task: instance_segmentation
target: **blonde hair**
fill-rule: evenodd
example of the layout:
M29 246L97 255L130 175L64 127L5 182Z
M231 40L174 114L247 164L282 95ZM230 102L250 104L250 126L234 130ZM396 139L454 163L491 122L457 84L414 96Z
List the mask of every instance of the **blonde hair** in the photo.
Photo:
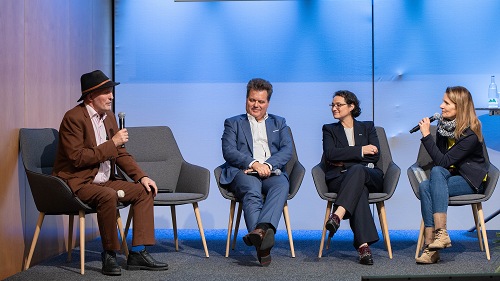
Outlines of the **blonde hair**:
M456 121L455 138L458 139L469 126L473 132L477 135L479 141L482 142L483 140L483 136L481 130L481 123L478 119L476 115L474 106L471 94L465 87L459 86L455 86L453 87L449 87L446 89L446 93L449 99L455 104L456 108Z

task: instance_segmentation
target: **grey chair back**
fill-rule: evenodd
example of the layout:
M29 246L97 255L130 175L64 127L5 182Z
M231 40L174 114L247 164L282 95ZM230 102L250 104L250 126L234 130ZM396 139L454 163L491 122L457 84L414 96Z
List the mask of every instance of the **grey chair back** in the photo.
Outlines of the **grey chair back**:
M149 127L128 127L129 141L125 145L127 150L134 158L138 164L150 178L156 182L158 189L158 194L155 198L155 206L166 206L179 205L198 202L204 200L208 197L210 186L210 174L209 170L199 166L188 163L183 158L170 128L166 126L153 126Z
M52 128L38 129L32 129L20 128L19 135L21 156L35 204L39 212L47 213L47 215L68 214L72 214L77 215L79 210L84 210L88 213L93 211L93 209L79 200L73 193L69 186L61 179L50 175L53 169L57 151L58 141L58 131Z
M20 135L20 146L21 154L24 166L27 170L38 173L47 175L51 175L54 165L58 143L58 130L50 128L40 129L28 129L22 128L19 133Z
M458 206L478 203L483 202L489 199L493 193L500 174L499 170L490 162L485 142L483 140L483 153L488 165L488 174L487 181L483 185L483 194L472 194L450 197L448 206ZM412 166L408 168L407 172L412 189L416 197L419 199L419 183L411 167L420 167L424 172L427 178L429 178L431 169L435 166L432 159L423 145L421 143L416 161ZM430 132L433 138L436 139L437 126L433 125L430 128Z
M129 142L125 144L127 150L134 158L139 165L156 183L160 190L167 189L175 193L182 165L185 161L182 156L172 132L170 128L166 126L155 126L153 127L131 127L127 128L129 136Z

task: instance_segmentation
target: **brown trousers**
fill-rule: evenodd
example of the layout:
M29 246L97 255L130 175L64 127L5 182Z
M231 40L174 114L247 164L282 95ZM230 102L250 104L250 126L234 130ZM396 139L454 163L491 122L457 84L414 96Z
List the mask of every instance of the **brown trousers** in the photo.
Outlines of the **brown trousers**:
M97 217L102 244L104 250L116 251L120 249L120 242L118 238L116 219L116 208L118 201L133 205L134 210L133 227L133 235L132 246L145 245L155 245L154 222L154 205L152 192L148 193L144 186L139 183L135 183L119 180L111 180L102 184L88 184L81 187L77 192L77 197L85 203L97 209ZM125 192L125 197L119 199L115 191L122 190Z

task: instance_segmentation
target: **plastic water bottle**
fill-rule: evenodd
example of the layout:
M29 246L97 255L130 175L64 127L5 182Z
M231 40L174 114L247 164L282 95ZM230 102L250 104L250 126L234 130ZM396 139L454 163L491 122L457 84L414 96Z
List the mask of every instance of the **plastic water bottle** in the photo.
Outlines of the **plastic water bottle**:
M491 82L489 86L488 93L489 104L489 108L497 108L498 106L498 97L497 86L495 83L495 77L493 76L491 76Z

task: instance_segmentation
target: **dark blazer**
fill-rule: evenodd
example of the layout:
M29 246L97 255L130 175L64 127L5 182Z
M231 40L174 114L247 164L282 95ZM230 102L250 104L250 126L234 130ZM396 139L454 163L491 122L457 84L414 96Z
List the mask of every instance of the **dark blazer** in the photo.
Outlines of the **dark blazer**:
M229 184L240 170L248 169L248 165L254 160L253 155L253 141L250 124L246 113L226 119L224 125L224 130L222 138L222 148L223 156L226 162L223 168L220 180L220 184ZM292 144L285 119L275 115L269 114L265 122L269 148L271 152L271 157L266 160L274 169L280 169L287 178L289 177L284 170L284 165L292 158Z
M380 149L380 147L374 123L370 121L361 122L354 119L353 129L354 127L354 132L355 146L349 146L343 125L339 122L330 124L325 124L322 129L323 133L323 156L327 167L327 171L325 176L327 181L339 177L342 173L342 171L347 169L356 164L368 165L368 163L372 163L376 166L373 168L383 176L383 172L377 167L376 163L378 162L380 154L379 153L372 155L365 155L362 158L362 146L371 144ZM333 163L338 163L343 162L343 166L337 166L331 164Z
M65 181L75 193L80 189L82 185L92 183L99 169L100 163L109 160L111 161L111 171L110 180L115 179L115 164L128 174L136 182L146 175L125 148L116 147L111 139L118 130L115 114L110 111L106 112L107 116L104 123L109 140L98 146L96 144L96 139L92 123L85 105L81 103L66 113L61 123L59 131L59 143L53 170L52 175L59 177Z
M455 141L455 145L448 150L448 138L442 136L438 133L436 133L436 142L430 134L420 139L433 161L434 165L449 168L452 164L457 168L460 175L468 182L471 187L477 191L488 171L488 165L484 157L483 150L483 144L479 140L476 134L469 128L467 128L462 135Z

